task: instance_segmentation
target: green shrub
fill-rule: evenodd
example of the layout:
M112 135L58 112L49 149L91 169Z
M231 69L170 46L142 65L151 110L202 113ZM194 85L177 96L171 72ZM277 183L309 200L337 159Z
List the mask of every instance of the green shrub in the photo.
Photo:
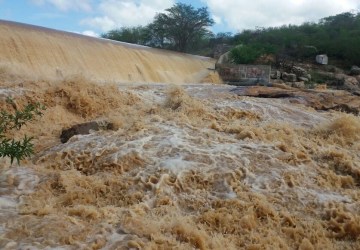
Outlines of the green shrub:
M13 130L18 130L24 125L28 122L32 120L37 116L41 116L43 112L40 112L46 108L38 102L33 104L29 104L22 110L15 110L14 114L3 110L0 111L0 157L10 157L11 161L11 165L15 158L18 163L26 157L32 156L33 152L33 145L31 142L34 138L25 136L22 140L16 140L12 138L7 138L5 135L6 132ZM9 103L14 104L13 100L9 97L6 101Z
M230 51L230 57L232 61L236 64L250 64L252 63L261 56L266 54L270 54L274 52L274 48L270 45L264 44L252 44L244 45L246 44L242 44L235 47L235 48Z

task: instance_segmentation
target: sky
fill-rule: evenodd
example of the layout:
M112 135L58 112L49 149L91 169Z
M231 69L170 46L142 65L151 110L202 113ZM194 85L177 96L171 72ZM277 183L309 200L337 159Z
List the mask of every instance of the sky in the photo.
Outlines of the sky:
M192 0L95 0L0 0L0 19L25 23L93 36L97 36L115 28L150 24L156 14L161 12L178 2L190 4L197 8L207 7L216 24L210 28L213 32L229 32L236 33L246 29L253 29L259 27L279 26L286 24L299 24L309 21L318 21L320 18L348 11L360 12L360 0Z

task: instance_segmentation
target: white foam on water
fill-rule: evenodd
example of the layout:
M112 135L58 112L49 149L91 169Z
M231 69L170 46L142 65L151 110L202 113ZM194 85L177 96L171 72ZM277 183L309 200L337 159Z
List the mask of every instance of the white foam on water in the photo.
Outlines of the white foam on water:
M59 144L38 154L38 161L44 160L46 166L51 164L51 160L62 155L69 155L73 165L63 166L65 160L53 166L60 175L74 168L76 159L71 158L84 154L92 160L91 164L98 165L98 172L89 174L89 178L113 174L101 169L102 164L120 162L122 158L130 154L137 154L144 162L123 172L117 178L133 176L136 182L128 187L129 193L137 191L141 185L145 185L144 195L136 205L118 209L123 209L132 216L147 216L155 208L159 194L168 196L181 215L198 213L188 208L182 208L188 204L197 202L211 211L211 201L217 200L221 202L239 198L239 187L249 193L277 198L284 205L293 199L299 211L314 201L319 207L330 202L353 203L354 199L348 195L344 195L344 190L329 190L319 187L315 180L318 175L313 158L304 163L294 163L281 159L282 156L291 157L293 153L280 150L273 141L262 141L256 138L250 139L237 139L236 134L217 131L207 126L201 127L189 123L176 121L164 116L163 119L155 120L148 117L138 117L144 124L143 128L131 133L122 129L117 131L93 132L88 135L77 135L64 144ZM237 110L253 111L261 117L256 126L260 126L269 122L288 123L295 127L308 128L328 119L328 115L298 106L289 106L286 101L280 100L245 98L227 99L219 96L219 100L212 100L205 103L214 110L222 110L227 107ZM5 214L16 213L16 207L19 203L19 196L33 192L40 180L33 172L26 168L14 168L5 175L13 175L20 180L14 188L0 186L7 194L0 199L0 208ZM133 87L123 85L122 88L136 94L148 107L160 105L165 101L167 88L163 86L140 85ZM227 96L230 86L190 85L184 87L193 98L206 99L217 94ZM115 230L119 225L107 225L110 229L100 236L107 240L103 249L113 249L133 235ZM291 188L284 180L284 174L299 176L300 185L295 184ZM78 246L86 248L97 235L90 235L86 242L77 242ZM24 244L24 247L44 249L47 245ZM188 178L191 183L185 188L181 187ZM83 177L80 169L73 172ZM65 246L59 246L59 249L72 249ZM7 230L5 225L2 232L0 226L0 234ZM138 206L146 207L143 212ZM40 219L46 222L47 216ZM91 226L101 228L100 224Z
M172 173L177 176L178 175L182 172L189 169L192 169L193 165L191 162L185 161L184 161L182 157L178 157L180 158L168 159L161 161L159 165L163 168L168 170Z

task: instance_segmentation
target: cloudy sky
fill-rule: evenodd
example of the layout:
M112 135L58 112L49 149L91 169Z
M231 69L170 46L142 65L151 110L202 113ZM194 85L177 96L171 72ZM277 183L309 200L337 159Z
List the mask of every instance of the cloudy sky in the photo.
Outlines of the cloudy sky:
M215 32L236 32L246 29L252 29L256 27L263 27L276 26L284 24L300 24L306 21L316 21L323 17L349 11L360 11L360 0L192 0L182 0L178 1L172 0L0 0L0 19L26 23L90 35L98 35L114 28L126 26L144 25L152 21L155 14L161 12L170 7L176 2L180 2L193 5L195 7L207 7L216 23L211 29Z

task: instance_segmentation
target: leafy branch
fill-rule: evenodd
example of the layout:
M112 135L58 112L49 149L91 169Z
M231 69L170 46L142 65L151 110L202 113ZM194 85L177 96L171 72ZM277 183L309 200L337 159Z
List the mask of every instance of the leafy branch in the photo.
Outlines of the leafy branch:
M38 103L29 104L25 106L23 110L17 110L16 106L14 102L11 98L7 98L6 102L12 105L15 109L15 113L10 113L1 109L0 114L0 157L10 157L11 161L11 165L15 158L18 163L25 158L31 156L33 153L33 145L32 143L33 137L29 137L25 135L23 139L19 140L11 139L7 138L4 134L9 131L14 130L18 130L24 125L28 122L33 120L37 116L41 116L43 115L42 111L46 109L42 104Z

